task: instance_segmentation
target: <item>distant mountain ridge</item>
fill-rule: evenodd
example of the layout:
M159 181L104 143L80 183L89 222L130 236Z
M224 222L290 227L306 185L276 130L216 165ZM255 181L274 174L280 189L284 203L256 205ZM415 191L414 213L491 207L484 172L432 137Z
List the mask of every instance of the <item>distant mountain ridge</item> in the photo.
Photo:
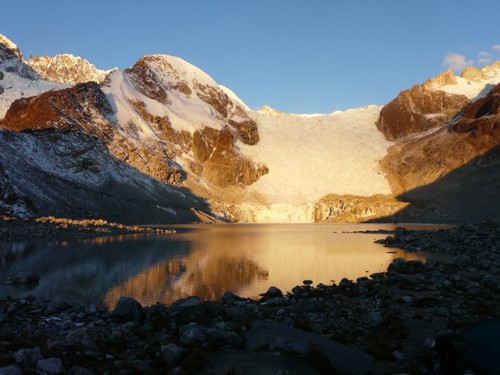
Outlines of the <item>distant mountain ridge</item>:
M86 60L80 57L76 57L70 54L60 54L53 57L45 56L38 56L32 57L26 62L30 66L45 80L54 82L72 84L83 83L93 81L101 83L112 70L105 71L97 69L94 65L90 63Z
M210 221L287 222L406 220L441 221L479 219L489 198L500 192L492 179L486 193L478 184L465 184L465 172L453 174L453 186L463 185L465 190L444 195L419 189L424 185L437 184L457 169L474 174L493 173L497 157L492 151L498 146L498 89L494 87L500 82L500 62L482 69L468 68L459 77L448 71L404 91L384 107L371 106L323 115L297 115L282 113L266 106L254 112L232 91L214 81L209 75L180 58L166 55L145 55L127 70L101 71L86 60L69 55L24 59L16 44L0 35L0 214L23 216L51 215L81 218L89 217L136 223ZM451 204L453 194L471 197L478 202L473 215ZM467 166L474 161L484 169Z

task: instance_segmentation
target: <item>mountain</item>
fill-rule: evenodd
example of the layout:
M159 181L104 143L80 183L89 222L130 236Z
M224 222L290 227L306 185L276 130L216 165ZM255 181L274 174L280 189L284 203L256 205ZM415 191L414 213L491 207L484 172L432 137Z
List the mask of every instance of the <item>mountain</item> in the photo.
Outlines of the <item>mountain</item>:
M54 57L44 56L39 56L31 57L26 63L33 68L44 80L53 82L73 84L82 83L92 81L101 83L111 71L111 70L106 71L100 70L86 60L80 57L76 57L70 54L59 54Z
M459 78L449 71L404 91L384 107L371 106L328 114L286 114L267 107L253 111L232 91L214 81L209 75L180 58L166 55L141 56L134 65L124 70L102 71L87 61L68 55L33 57L27 62L15 44L2 36L0 43L0 213L25 217L47 215L81 218L88 217L131 223L211 221L256 222L341 222L380 220L461 221L472 216L452 204L439 204L465 195L484 202L499 192L485 173L493 174L497 159L495 148L498 143L495 83L500 82L500 63L481 69L466 69ZM468 173L490 182L489 190L466 182ZM478 205L474 219L479 219L483 205ZM446 190L451 186L464 186L462 190Z
M486 218L499 218L498 196L500 196L500 176L499 172L500 158L499 148L500 142L500 85L493 84L500 81L500 63L491 66L478 70L467 69L460 77L455 77L456 83L444 86L431 81L432 86L454 93L460 93L471 99L452 120L436 126L429 131L419 132L398 139L381 163L383 169L391 184L393 192L400 200L408 202L409 206L394 216L398 221L426 221L451 222L476 221ZM450 107L443 106L442 112L448 111Z

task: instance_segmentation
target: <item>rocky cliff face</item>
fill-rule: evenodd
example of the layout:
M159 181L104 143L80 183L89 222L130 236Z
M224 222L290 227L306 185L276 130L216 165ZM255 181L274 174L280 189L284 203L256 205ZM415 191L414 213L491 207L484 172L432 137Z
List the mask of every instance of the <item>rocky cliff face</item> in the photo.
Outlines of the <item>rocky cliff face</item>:
M470 104L464 111L463 115L451 124L452 130L458 133L468 134L478 142L480 138L483 140L488 140L488 144L500 144L500 85L497 85L486 97L480 98L476 101Z
M482 217L499 218L497 204L500 191L498 166L500 165L500 133L498 129L500 124L499 105L500 86L496 86L488 95L468 105L461 116L446 126L430 134L411 136L401 140L390 150L387 156L382 162L382 166L390 180L394 194L411 204L399 214L399 220L451 221L478 220Z
M449 121L461 111L469 102L468 96L462 95L449 94L449 93L431 88L432 83L444 86L456 82L453 72L449 72L421 85L417 85L400 93L396 98L382 108L377 124L377 128L384 133L388 140L394 140L409 134L421 132L431 129L444 124Z
M378 129L384 133L389 140L394 140L410 134L422 132L445 124L460 114L461 110L473 100L487 94L500 80L500 62L495 63L480 70L474 67L469 67L462 72L459 78L451 71L444 72L422 84L403 91L382 109L377 124Z
M99 83L103 81L110 72L97 69L94 65L90 63L86 60L80 57L76 57L70 54L60 54L53 57L45 56L38 56L32 57L28 60L27 64L33 68L44 80L61 83L74 84L83 83L93 81Z

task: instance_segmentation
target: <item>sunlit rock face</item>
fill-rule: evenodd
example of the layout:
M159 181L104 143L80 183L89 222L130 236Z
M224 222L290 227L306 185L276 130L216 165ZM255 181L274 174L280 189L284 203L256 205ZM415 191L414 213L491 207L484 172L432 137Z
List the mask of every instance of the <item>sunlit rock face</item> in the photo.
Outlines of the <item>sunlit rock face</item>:
M414 133L422 132L444 124L449 121L462 110L470 100L464 95L457 95L451 94L441 91L429 89L424 85L418 85L400 93L395 99L382 108L377 124L377 128L384 133L388 140L393 140Z
M94 124L99 121L103 127L110 126L109 122L112 121L113 111L104 94L96 83L91 82L86 84L80 84L72 88L58 91L50 91L34 97L19 99L13 102L6 114L2 126L5 129L17 131L50 129L67 130L75 130L79 128L92 128L96 131L100 128Z
M396 98L384 106L377 121L377 127L390 141L414 133L419 133L445 124L455 117L459 117L463 109L472 101L487 94L496 84L500 83L500 61L485 67L480 70L474 67L466 68L458 78L452 71L444 72L428 80L424 84L414 86L407 90L402 91Z
M488 95L470 104L465 110L462 116L456 121L452 125L453 130L459 133L466 133L470 134L470 137L479 140L478 138L491 138L491 142L500 143L500 85L497 85Z
M367 197L347 195L338 196L333 194L324 197L316 203L314 211L314 222L339 222L343 223L371 221L387 217L396 212L406 207L409 203L397 201L392 195L374 195Z
M27 63L45 80L62 83L75 84L93 81L98 83L102 82L110 71L106 71L100 70L86 60L80 57L76 57L70 54L60 54L53 57L45 56L35 56L30 58Z

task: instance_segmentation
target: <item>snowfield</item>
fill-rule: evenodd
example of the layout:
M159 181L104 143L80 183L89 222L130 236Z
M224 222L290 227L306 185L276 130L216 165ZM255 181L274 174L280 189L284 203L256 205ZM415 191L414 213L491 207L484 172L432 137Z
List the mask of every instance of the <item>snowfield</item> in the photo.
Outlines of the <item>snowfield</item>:
M382 133L377 130L375 122L382 107L371 106L364 108L356 109L328 115L305 116L301 115L275 115L252 112L251 116L258 123L261 141L255 146L239 144L240 151L255 161L267 165L270 173L249 187L249 195L260 196L260 203L272 204L283 203L298 205L317 200L328 194L349 194L367 196L375 194L390 194L391 190L388 182L379 169L378 163L386 154L387 150L393 143L386 140Z

